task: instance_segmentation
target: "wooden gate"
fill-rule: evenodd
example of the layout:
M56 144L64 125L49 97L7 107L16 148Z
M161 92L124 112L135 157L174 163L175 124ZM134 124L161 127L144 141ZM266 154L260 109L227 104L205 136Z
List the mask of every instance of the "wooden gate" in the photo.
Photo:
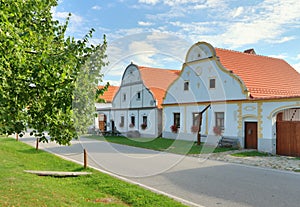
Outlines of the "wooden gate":
M257 122L245 122L245 148L248 149L257 149Z
M300 121L277 121L276 128L276 135L277 133L276 142L276 148L277 154L281 155L294 156L300 157Z

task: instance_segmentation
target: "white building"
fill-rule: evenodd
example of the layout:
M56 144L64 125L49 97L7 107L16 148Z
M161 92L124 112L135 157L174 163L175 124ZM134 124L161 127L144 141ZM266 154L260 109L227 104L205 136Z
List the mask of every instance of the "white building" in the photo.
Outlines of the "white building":
M169 85L177 78L180 71L145 67L138 66L131 63L125 70L122 78L121 85L112 102L112 114L113 120L118 131L129 136L152 137L156 137L161 136L162 130L162 100Z
M204 42L198 42L191 47L187 53L179 78L174 81L168 89L163 104L163 138L176 138L190 140L196 140L197 134L193 132L198 125L198 113L211 103L211 107L204 112L202 117L201 140L215 144L218 141L214 135L219 133L224 137L238 139L243 148L252 148L271 153L300 156L300 74L282 59L256 55L253 49L242 52L215 48Z

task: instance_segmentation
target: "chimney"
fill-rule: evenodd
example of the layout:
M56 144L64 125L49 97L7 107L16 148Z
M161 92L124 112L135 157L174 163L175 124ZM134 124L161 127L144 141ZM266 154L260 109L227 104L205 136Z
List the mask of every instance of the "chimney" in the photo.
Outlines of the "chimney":
M252 54L256 54L255 50L252 48L250 49L244 50L244 53Z

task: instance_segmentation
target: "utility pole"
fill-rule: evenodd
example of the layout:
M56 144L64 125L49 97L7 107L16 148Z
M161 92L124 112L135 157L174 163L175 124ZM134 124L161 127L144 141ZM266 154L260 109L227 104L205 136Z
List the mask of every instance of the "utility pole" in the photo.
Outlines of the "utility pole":
M210 104L204 108L199 114L198 117L199 117L198 120L199 125L197 135L197 145L200 145L201 143L201 133L202 119L202 114L211 106Z

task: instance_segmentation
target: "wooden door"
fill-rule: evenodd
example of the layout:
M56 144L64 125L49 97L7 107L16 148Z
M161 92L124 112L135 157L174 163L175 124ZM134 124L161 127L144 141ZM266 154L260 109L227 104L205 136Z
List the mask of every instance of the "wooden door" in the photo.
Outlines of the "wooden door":
M257 132L257 122L245 122L245 148L248 149L257 149L257 137L258 139Z
M300 121L278 121L276 125L276 132L277 136L276 137L276 153L280 155L293 156L295 156L300 157Z
M106 131L106 115L102 114L99 114L98 121L99 119L99 130L103 132L104 131Z

